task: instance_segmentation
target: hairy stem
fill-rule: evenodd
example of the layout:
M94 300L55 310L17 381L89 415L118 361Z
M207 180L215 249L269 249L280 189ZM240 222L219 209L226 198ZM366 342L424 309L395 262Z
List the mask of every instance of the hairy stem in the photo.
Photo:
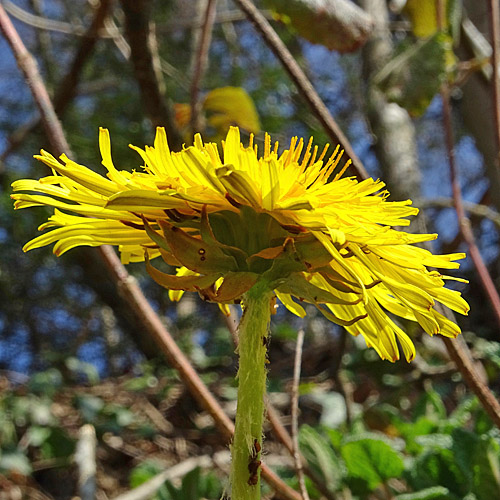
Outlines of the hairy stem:
M262 441L262 431L264 408L264 398L266 387L266 363L267 341L270 318L270 300L273 294L264 283L258 283L244 295L242 304L243 308L243 314L239 327L239 361L238 380L239 378L237 409L234 438L232 446L232 469L231 473L232 485L232 500L260 500L260 460Z

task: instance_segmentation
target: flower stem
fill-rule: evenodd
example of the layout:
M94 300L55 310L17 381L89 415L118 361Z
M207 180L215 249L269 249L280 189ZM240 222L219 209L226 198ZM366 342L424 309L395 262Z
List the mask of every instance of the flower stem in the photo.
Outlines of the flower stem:
M243 313L239 327L239 365L238 376L239 382L237 408L234 437L232 447L232 469L231 473L232 491L231 500L257 500L261 499L260 490L260 460L262 441L262 431L264 407L264 398L266 387L266 360L268 329L270 320L272 291L263 283L258 283L245 294L242 301Z

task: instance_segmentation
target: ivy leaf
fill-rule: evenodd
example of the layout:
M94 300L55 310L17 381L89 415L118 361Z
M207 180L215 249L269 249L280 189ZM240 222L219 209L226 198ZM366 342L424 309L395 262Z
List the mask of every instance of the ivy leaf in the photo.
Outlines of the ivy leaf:
M373 22L370 16L351 1L345 0L266 0L267 6L272 9L276 18L295 29L300 36L313 43L325 45L329 50L335 50L342 53L354 51L366 42L373 29Z

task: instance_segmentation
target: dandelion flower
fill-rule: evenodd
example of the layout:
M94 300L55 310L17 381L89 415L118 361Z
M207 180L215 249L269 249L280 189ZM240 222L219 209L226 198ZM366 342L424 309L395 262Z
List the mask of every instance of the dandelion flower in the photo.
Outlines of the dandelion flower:
M302 303L314 304L324 316L347 329L353 335L362 335L383 359L399 360L399 344L408 362L415 356L414 344L395 321L395 316L418 322L427 333L455 337L460 333L460 328L434 309L437 301L462 314L468 314L468 305L459 292L444 288L445 280L455 279L428 268L456 269L464 254L435 255L413 244L435 239L436 234L410 234L393 228L409 224L408 217L418 213L409 201L388 201L388 193L383 182L369 178L360 182L353 177L342 177L350 162L340 166L342 152L338 148L327 158L328 145L319 153L318 147L294 138L287 149L280 153L267 134L262 156L251 138L248 146L241 145L238 127L231 127L222 146L222 157L216 143L204 144L200 135L195 136L194 145L177 152L170 152L164 128L158 128L153 147L132 147L143 159L143 168L137 171L118 170L113 164L108 130L100 129L99 141L103 164L108 173L104 177L62 155L59 161L43 149L36 157L51 168L53 175L37 180L20 180L13 183L15 209L44 205L55 207L54 215L39 229L52 229L24 245L25 251L54 243L54 254L60 255L76 246L117 245L124 263L145 260L148 271L156 282L169 289L171 298L178 300L184 291L197 291L204 299L219 303L223 309L234 302L259 281L265 281L289 310L300 316L306 315ZM152 261L157 256L178 269L175 275L166 274L155 267Z
M137 171L118 170L113 163L108 131L101 128L99 139L102 162L107 171L106 178L62 155L59 161L44 150L36 157L52 169L52 174L37 181L27 179L13 182L15 209L37 206L54 206L54 214L40 229L51 229L24 245L25 251L54 243L54 252L57 256L77 246L117 245L123 262L144 261L151 278L169 290L171 298L177 301L185 291L196 291L206 300L218 303L224 311L230 303L241 302L244 311L239 328L239 383L235 432L232 447L232 497L239 500L259 500L263 410L263 397L265 393L267 337L272 297L277 296L290 311L302 317L306 314L302 303L313 304L326 318L346 328L353 336L361 334L383 359L398 360L400 346L408 362L416 355L412 341L396 322L395 316L419 323L427 333L456 337L460 328L434 309L437 301L465 315L469 307L459 292L443 287L448 277L428 268L456 269L463 254L436 255L414 245L437 237L433 234L411 234L394 229L409 224L408 217L417 214L410 201L388 201L388 193L382 181L343 176L350 162L340 165L342 153L338 148L327 158L328 145L319 153L317 146L293 138L287 150L280 152L267 134L261 157L251 135L249 146L242 146L238 127L231 127L220 151L215 143L204 144L200 135L195 136L194 146L170 153L164 128L158 128L153 147L132 147L142 158L144 167ZM164 273L153 263L156 257L177 268L176 274Z

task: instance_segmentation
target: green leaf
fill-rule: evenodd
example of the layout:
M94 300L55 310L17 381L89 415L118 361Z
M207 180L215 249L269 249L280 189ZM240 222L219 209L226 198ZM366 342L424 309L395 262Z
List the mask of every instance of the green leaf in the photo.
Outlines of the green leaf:
M201 497L199 489L200 483L200 468L196 466L196 468L192 470L183 478L181 490L181 494L180 498L183 500L197 499Z
M468 493L468 482L461 469L456 462L453 450L437 447L435 448L430 448L417 458L408 476L408 480L414 489L418 490L437 485L445 487L460 498Z
M487 500L495 498L500 498L500 446L498 442L491 438L483 438L478 444L472 459L473 485L473 491L479 500Z
M217 500L222 497L223 489L222 483L216 475L216 474L211 471L202 474L198 481L199 488L198 488L200 497L203 498Z
M131 472L129 478L129 484L132 489L141 485L154 477L164 471L164 468L158 463L152 460L146 460L135 467ZM169 493L165 484L159 487L152 500L170 500L173 498Z
M47 427L43 427L34 425L28 429L27 433L28 441L30 445L36 447L40 447L49 437L51 433L51 429Z
M416 443L427 449L451 449L453 445L453 439L450 435L446 434L438 433L432 433L434 434L422 435L415 438Z
M345 468L326 438L320 434L313 428L307 425L300 427L299 439L300 449L310 466L317 474L321 476L328 489L333 492L338 490L341 484L342 478L345 474Z
M57 428L51 428L49 434L40 446L41 454L43 459L60 458L69 458L74 453L76 444L75 440L69 437L67 433L63 429Z
M84 362L75 357L71 356L72 357L67 358L65 362L67 368L72 372L79 375L85 375L90 385L94 385L98 383L100 379L98 372L94 365L90 363Z
M373 490L382 483L391 478L400 477L404 469L403 461L400 455L388 444L382 440L372 439L362 439L349 442L342 446L341 453L349 472L350 476L364 480L370 490Z
M425 417L432 421L439 422L446 418L446 409L439 394L434 389L427 389L425 393L420 397L415 406L414 413L414 418L415 420L421 417Z
M475 456L480 441L480 437L473 433L461 428L456 428L452 431L453 443L452 450L454 455L456 464L461 468L462 474L468 490L470 490L472 486L473 476L473 470L471 466L471 457Z
M28 385L28 390L34 394L43 395L50 397L54 395L59 390L63 383L63 379L59 370L53 368L42 372L35 373L30 379Z
M89 423L94 423L105 404L101 398L95 396L89 395L77 395L75 398L75 405L80 411L85 421Z

